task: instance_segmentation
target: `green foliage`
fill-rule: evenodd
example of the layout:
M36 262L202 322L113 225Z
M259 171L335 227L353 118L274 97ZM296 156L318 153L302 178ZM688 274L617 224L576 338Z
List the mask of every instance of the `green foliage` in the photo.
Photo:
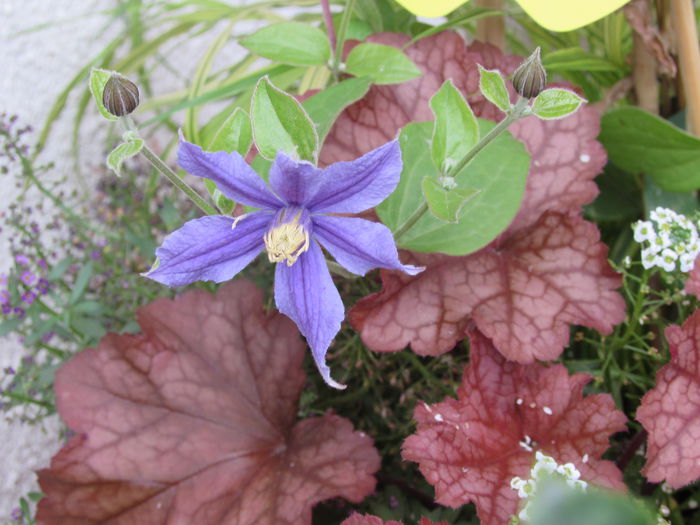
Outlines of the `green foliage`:
M124 142L118 145L107 157L106 163L109 168L115 172L117 176L121 176L121 168L124 161L133 157L140 152L144 145L143 139L131 132L126 132L123 137Z
M401 237L399 243L402 248L426 252L439 252L454 255L462 255L473 252L487 244L506 228L519 208L523 195L529 163L529 156L521 143L505 132L478 154L455 178L457 189L480 192L462 206L458 214L458 223L450 224L437 219L429 214L424 215L416 224ZM376 208L379 218L393 230L399 228L422 203L422 179L427 176L439 181L440 173L432 162L430 144L433 124L428 122L408 124L402 131L399 138L403 155L404 167L399 185L393 194ZM491 121L478 120L482 136L495 126Z
M241 45L253 52L265 58L282 63L302 66L325 65L331 57L331 50L328 39L322 31L309 25L296 22L282 22L264 27L240 41Z
M447 80L430 100L430 106L435 116L435 120L431 146L431 151L433 162L441 172L446 173L460 161L479 140L479 127L476 119L470 107L462 95L454 86L451 80Z
M542 119L558 119L563 118L575 112L586 100L573 92L565 89L551 88L543 91L536 97L531 107L532 113Z
M112 75L112 71L107 71L97 68L93 68L90 73L89 86L90 91L100 113L103 117L109 120L117 120L118 118L110 113L105 107L103 101L103 94L104 88L107 82Z
M346 59L346 72L359 77L370 76L375 84L388 84L401 83L421 76L422 72L404 53L393 47L379 44L368 43L355 46Z
M504 112L508 111L510 107L510 97L502 75L499 71L493 70L493 71L485 69L479 65L479 71L480 75L479 88L482 94L491 102Z
M293 157L315 163L318 152L318 135L313 123L304 109L294 98L271 84L268 78L264 77L258 83L254 92L251 107L251 116L256 146L261 154L268 159L274 159L278 151L283 151Z
M454 188L445 188L436 180L428 177L424 177L422 183L422 191L431 213L438 219L450 223L458 223L460 212L465 203L476 195L477 190L466 190Z
M646 173L662 188L671 191L690 191L700 187L700 139L684 132L669 122L638 108L632 107L624 107L607 113L602 120L602 130L599 138L605 147L612 162L629 173Z

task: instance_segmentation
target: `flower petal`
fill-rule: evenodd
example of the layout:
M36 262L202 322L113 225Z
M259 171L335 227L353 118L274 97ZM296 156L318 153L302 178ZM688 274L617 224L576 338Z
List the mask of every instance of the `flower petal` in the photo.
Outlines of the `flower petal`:
M351 272L362 276L368 271L377 267L381 268L401 270L410 275L414 275L420 272L425 268L408 265L402 265L399 260L397 251L391 231L385 225L358 218L353 218L329 216L313 216L314 234L322 244L341 265Z
M262 208L273 209L280 208L284 204L272 193L265 183L237 152L227 153L223 151L215 152L204 152L200 146L187 142L181 134L178 152L178 163L184 170L193 175L210 179L217 184L218 189L228 198L245 205Z
M263 236L273 218L270 212L254 212L239 218L236 226L232 227L236 219L222 216L207 216L187 222L179 229L168 235L161 246L155 251L159 262L156 267L143 275L169 286L179 286L202 280L221 282L229 280L251 262L260 252L264 246Z
M352 161L334 163L323 171L323 183L314 197L306 204L308 209L316 213L357 213L376 206L390 195L398 184L402 168L401 152L398 141L394 140Z
M309 250L300 256L296 263L291 266L281 263L277 264L275 278L275 301L278 309L293 320L306 338L317 366L325 382L333 388L344 389L344 385L339 384L330 377L330 370L325 361L327 349L340 328L344 315L343 303L331 277L319 245L315 241L310 244Z
M298 162L289 157L284 152L279 151L269 173L269 179L272 190L290 205L303 205L316 194L323 180L324 172L306 161Z

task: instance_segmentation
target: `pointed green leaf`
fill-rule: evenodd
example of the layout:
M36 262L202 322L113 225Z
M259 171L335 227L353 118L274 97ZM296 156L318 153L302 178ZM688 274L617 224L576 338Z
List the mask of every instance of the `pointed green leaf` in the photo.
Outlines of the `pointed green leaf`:
M478 193L476 190L468 190L456 188L449 190L443 187L436 179L429 177L424 177L422 183L422 189L427 203L431 212L437 219L451 223L457 223L459 219L459 214L464 204Z
M560 88L551 88L543 91L536 97L531 107L533 114L542 119L558 119L563 118L575 112L586 100L572 91Z
M488 70L479 65L480 80L479 85L480 90L487 100L491 102L504 112L508 111L510 107L510 96L503 77L499 71L495 70Z
M302 105L306 110L316 126L319 137L319 143L323 143L333 124L344 108L362 98L368 90L370 85L370 77L359 77L345 80L321 91L304 101Z
M386 84L401 83L421 76L422 72L404 53L394 47L371 43L365 43L357 46L351 51L347 58L345 71L355 76L370 76L375 84Z
M454 255L464 255L475 251L489 243L509 225L520 206L524 192L530 158L523 144L513 138L508 132L504 132L488 145L455 177L456 189L478 191L476 195L464 204L458 214L458 223L452 224L439 220L431 214L426 214L400 238L399 244L401 248L424 252L439 252ZM440 175L432 162L429 141L433 126L431 122L409 123L403 128L399 137L403 160L403 169L399 184L394 192L375 209L381 221L395 232L423 202L422 187L423 177L428 176L438 180ZM478 119L482 136L494 127L495 123Z
M310 161L315 164L318 147L318 136L313 123L304 109L293 97L272 85L267 76L263 77L256 86L251 105L251 114L255 143L259 151L265 158L274 159L277 151L281 150L294 158Z
M103 94L104 88L107 82L112 75L113 72L97 68L93 68L90 73L89 82L89 89L97 105L99 111L102 116L109 120L118 120L118 118L108 112L103 103Z
M253 141L252 128L248 114L242 108L235 108L217 130L205 149L212 152L219 151L225 151L228 153L235 151L244 156L248 153Z
M121 167L124 161L135 156L140 152L144 145L144 141L139 136L132 132L128 132L123 135L124 142L116 147L108 156L106 162L108 167L114 171L119 176L121 176Z
M447 80L430 100L430 106L435 116L434 128L431 146L431 151L434 164L441 172L445 173L459 162L479 140L479 127L476 119L470 107L459 91L454 86L451 80Z
M690 191L700 188L700 139L687 133L665 120L635 107L624 107L609 112L602 117L600 139L608 154L610 161L620 168L631 174L646 173L664 190L677 192Z
M317 28L298 22L283 22L264 27L240 41L241 45L260 56L275 61L287 64L303 66L325 65L331 57L331 49L328 39L324 33Z

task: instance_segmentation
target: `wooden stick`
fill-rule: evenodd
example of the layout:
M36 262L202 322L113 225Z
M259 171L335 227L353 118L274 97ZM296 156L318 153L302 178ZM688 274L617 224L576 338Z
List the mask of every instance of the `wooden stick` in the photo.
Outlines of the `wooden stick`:
M696 26L694 8L692 0L672 0L672 9L673 23L678 41L679 69L687 102L686 111L686 127L688 131L700 137L700 48L698 42L698 35Z
M504 51L506 42L505 35L505 20L502 15L478 20L476 24L477 39L483 42L489 43ZM503 10L503 0L477 0L477 5L480 7Z

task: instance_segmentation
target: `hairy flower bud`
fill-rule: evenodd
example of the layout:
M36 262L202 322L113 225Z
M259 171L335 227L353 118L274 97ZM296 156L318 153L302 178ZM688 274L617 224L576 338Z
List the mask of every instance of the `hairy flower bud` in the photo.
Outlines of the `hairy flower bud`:
M108 112L114 116L121 117L130 114L135 110L139 103L139 91L137 86L127 78L117 73L113 73L104 86L103 95L103 103Z
M533 53L515 70L513 77L513 82L516 92L522 96L528 99L534 98L543 90L546 83L546 73L542 64L540 56L540 47L537 47Z

